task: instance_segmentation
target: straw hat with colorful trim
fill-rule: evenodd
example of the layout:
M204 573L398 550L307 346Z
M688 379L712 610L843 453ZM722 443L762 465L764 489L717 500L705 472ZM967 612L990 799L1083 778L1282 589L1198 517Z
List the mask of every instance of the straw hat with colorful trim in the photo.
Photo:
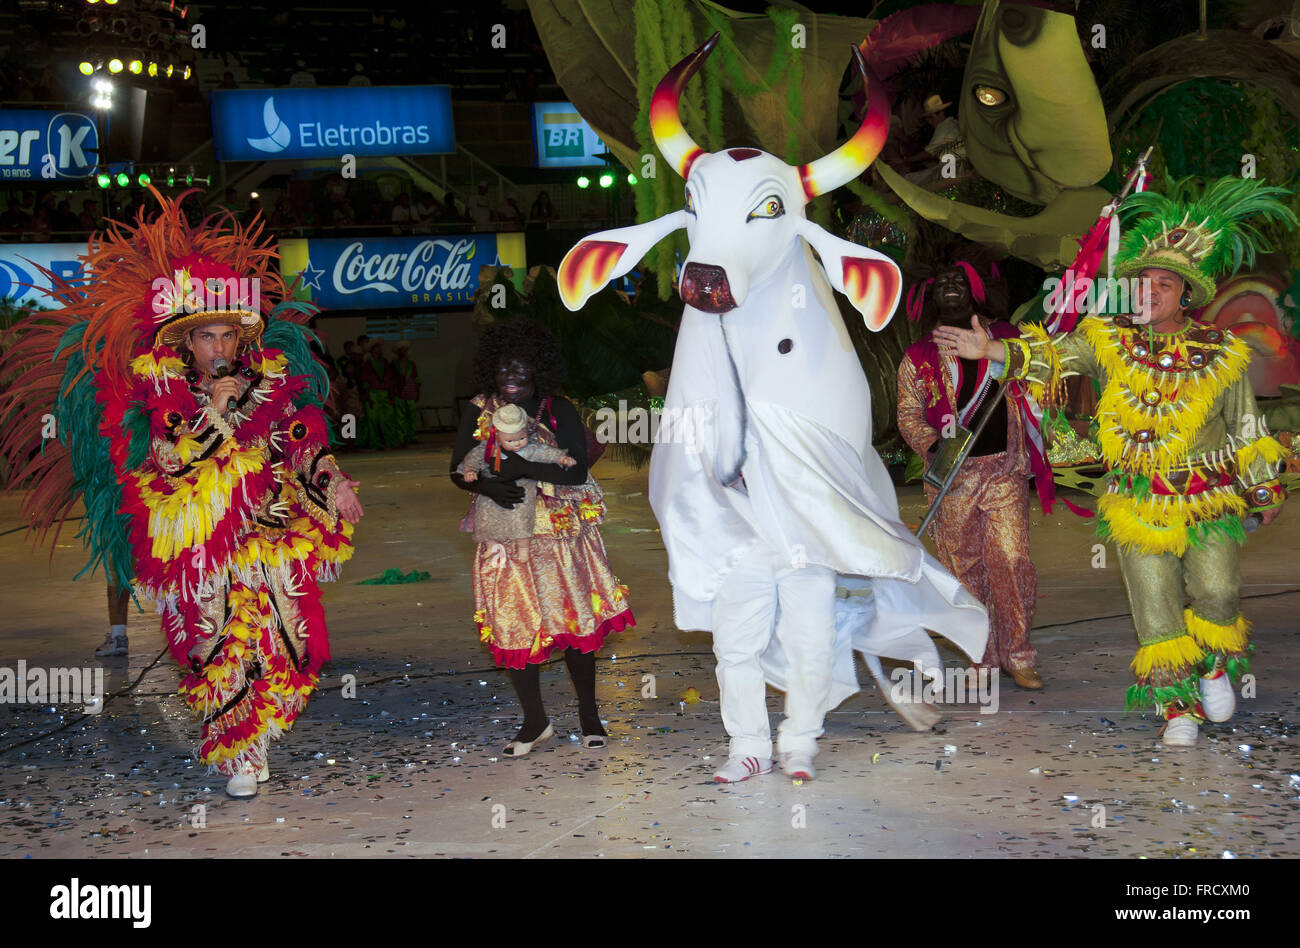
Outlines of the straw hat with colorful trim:
M1253 265L1257 251L1265 248L1262 234L1246 219L1253 218L1294 227L1297 222L1295 215L1282 201L1292 193L1284 188L1265 185L1258 180L1228 176L1218 180L1202 191L1191 177L1167 183L1166 194L1147 191L1130 195L1121 208L1123 218L1140 218L1128 226L1115 260L1115 277L1124 278L1136 276L1149 267L1169 270L1183 277L1190 292L1189 308L1201 308L1215 296L1217 279L1236 270L1243 264Z

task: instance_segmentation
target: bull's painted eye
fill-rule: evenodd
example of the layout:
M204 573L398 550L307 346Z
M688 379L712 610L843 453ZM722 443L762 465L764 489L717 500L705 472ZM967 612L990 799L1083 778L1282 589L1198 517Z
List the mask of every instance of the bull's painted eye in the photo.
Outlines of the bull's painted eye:
M695 211L694 203L691 191L688 188L685 192L685 209L687 213L694 215Z
M775 195L768 195L747 215L747 221L757 218L775 218L784 215L784 207L779 197Z
M976 98L982 105L990 107L1001 105L1007 101L1007 94L1002 90L996 87L984 84L976 85L973 91Z

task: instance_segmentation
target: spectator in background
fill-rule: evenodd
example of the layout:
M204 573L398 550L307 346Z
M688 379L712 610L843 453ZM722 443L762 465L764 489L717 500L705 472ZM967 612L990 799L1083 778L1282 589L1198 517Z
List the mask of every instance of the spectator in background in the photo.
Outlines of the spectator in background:
M444 201L437 221L443 223L459 223L465 220L465 216L459 209L457 205L457 198L453 191L448 190L444 196Z
M502 91L502 101L518 101L521 96L522 83L517 70L512 68L508 72L503 82Z
M0 215L0 231L16 234L22 234L30 225L32 216L22 211L22 202L16 197L10 197L7 211Z
M297 67L297 71L292 74L288 83L290 87L314 87L318 84L313 74L306 69L306 64L304 60L298 59L296 63Z
M224 200L217 206L228 211L236 217L242 212L238 202L236 189L232 187L226 187L224 194Z
M418 218L411 205L410 197L408 193L402 191L391 211L391 223L407 226L394 230L409 230L409 225Z
M330 198L330 219L331 225L336 227L356 225L356 214L345 193L339 192L332 192Z
M299 226L298 219L286 197L282 195L277 198L268 224L274 229L287 229Z
M364 342L358 341L363 354L358 373L358 378L362 386L364 411L358 426L358 447L388 449L402 444L400 427L390 390L389 361L384 357L382 340L370 341L368 353ZM362 336L363 341L369 342L369 336Z
M339 377L335 383L333 403L336 411L335 421L339 426L341 433L348 420L347 416L351 416L353 437L340 439L344 450L354 450L357 446L355 433L364 409L358 381L356 363L345 356L339 362ZM345 351L348 346L355 348L355 343L349 341L345 346Z
M399 447L415 442L419 424L418 400L420 393L420 377L414 362L409 357L411 342L403 340L397 344L394 357L389 366L389 389L394 405L395 439Z
M358 339L358 344L362 351L362 357L358 367L360 381L368 391L377 390L388 391L388 362L383 353L383 341L378 339L371 342L368 336L363 336Z
M357 348L357 342L349 340L344 342L344 352L339 361L339 369L342 374L345 365L351 363L355 372L359 359Z
M372 86L371 81L364 72L364 65L360 62L354 63L354 73L349 80L347 84L350 86Z
M250 226L258 217L262 210L259 198L250 198L248 210L242 215L241 222L245 227Z
M431 193L423 190L414 206L414 219L423 224L433 223L439 215L440 207L438 203Z
M37 209L25 231L26 235L31 237L36 242L48 242L51 237L52 229L51 216L52 212L43 203Z
M477 192L467 203L467 212L470 219L478 228L490 224L492 217L492 212L490 200L488 196L488 186L486 182L480 182L477 187Z
M101 219L99 203L93 199L84 199L82 207L82 211L79 217L78 222L81 230L92 231L99 229L101 225Z
M544 229L548 225L559 220L557 212L551 202L548 192L541 190L530 208L529 217L530 229ZM532 225L541 225L535 228Z
M498 221L513 225L522 225L524 221L524 214L518 203L518 195L514 193L509 193L497 208L496 215Z
M56 199L54 193L50 192L45 192L40 198L38 202L38 210L44 214L46 218L52 222L56 208Z
M945 113L952 103L943 101L941 95L933 94L924 99L922 117L934 130L923 152L908 157L922 160L927 153L934 164L906 174L908 180L922 187L937 187L947 179L942 178L944 155L951 153L959 164L965 161L966 153L958 121Z
M223 73L221 81L216 88L219 89L236 89L239 87L236 83L232 72L228 70Z
M126 215L126 219L133 224L137 221L140 213L145 207L145 203L141 191L137 190L133 190L130 197L130 201L124 209Z
M51 226L54 231L70 233L78 230L79 224L79 218L72 212L70 201L66 199L58 203L56 209L51 218Z

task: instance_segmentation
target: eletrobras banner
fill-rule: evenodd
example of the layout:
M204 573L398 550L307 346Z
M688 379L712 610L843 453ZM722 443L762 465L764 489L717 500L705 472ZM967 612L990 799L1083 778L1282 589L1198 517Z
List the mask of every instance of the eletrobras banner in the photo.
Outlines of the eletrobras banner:
M288 239L279 241L282 275L288 285L301 276L298 296L327 309L373 309L419 307L470 307L478 285L481 266L510 266L520 278L526 268L524 238L522 233L328 239Z
M455 151L449 86L397 86L387 87L295 88L244 90L214 90L211 95L214 150L219 161L251 161L336 158L343 155L382 156L445 154Z

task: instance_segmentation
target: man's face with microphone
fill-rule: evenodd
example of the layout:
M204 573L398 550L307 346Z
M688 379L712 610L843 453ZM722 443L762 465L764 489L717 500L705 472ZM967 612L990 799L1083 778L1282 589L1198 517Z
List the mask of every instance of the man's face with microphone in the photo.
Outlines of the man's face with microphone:
M238 350L239 330L236 326L224 323L214 323L194 328L190 331L187 338L189 348L194 358L194 366L209 377L217 374L213 364L219 359L224 359L227 365L232 364Z

